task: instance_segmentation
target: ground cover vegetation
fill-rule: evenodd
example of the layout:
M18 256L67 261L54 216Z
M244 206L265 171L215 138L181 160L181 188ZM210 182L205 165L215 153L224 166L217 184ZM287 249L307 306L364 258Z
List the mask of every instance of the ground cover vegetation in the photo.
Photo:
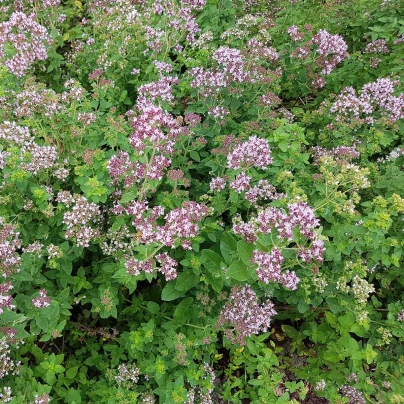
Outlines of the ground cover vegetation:
M166 404L249 403L404 403L404 282L403 267L404 171L404 85L402 76L404 57L404 6L401 0L246 0L2 0L0 10L0 403L162 403Z

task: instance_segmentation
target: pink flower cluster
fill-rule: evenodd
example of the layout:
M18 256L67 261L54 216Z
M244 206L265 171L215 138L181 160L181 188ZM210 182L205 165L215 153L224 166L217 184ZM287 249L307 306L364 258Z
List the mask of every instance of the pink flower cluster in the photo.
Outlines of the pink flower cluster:
M300 41L304 38L304 34L300 32L298 27L294 25L290 27L289 27L287 31L293 41Z
M20 167L24 170L36 175L41 171L47 169L52 169L57 168L56 159L57 161L58 155L55 146L40 146L36 143L34 138L30 134L28 128L19 126L12 122L7 121L0 125L0 140L5 140L6 147L10 147L14 144L19 146L19 153L21 161ZM2 164L4 168L6 163L5 159L9 154L2 153L3 160Z
M178 239L191 239L195 237L199 234L198 224L204 217L208 215L208 208L203 204L199 204L195 202L183 202L182 207L174 209L165 216L165 225L158 225L157 221L164 213L164 208L160 206L156 206L150 209L146 201L132 202L126 210L125 208L125 213L134 217L132 224L140 234L139 241L143 244L148 245L152 243L156 243L164 246L175 247L175 241Z
M389 50L387 46L386 40L382 39L378 39L373 42L369 43L366 47L364 51L364 53L389 53Z
M219 106L217 106L210 108L210 110L208 112L209 115L213 116L213 117L225 122L225 117L230 114L230 111L227 109L223 107Z
M52 90L43 88L38 85L31 85L33 86L28 86L22 91L17 94L12 102L13 111L16 116L20 118L25 117L30 117L34 115L34 113L39 113L47 117L51 117L62 110L62 106L60 102L61 96Z
M206 69L199 67L195 67L190 70L190 74L192 78L191 87L199 89L202 96L207 97L217 94L223 88L228 87L233 83L254 83L258 82L267 83L273 80L272 76L276 76L281 72L268 70L261 65L259 61L275 63L279 58L278 52L273 48L267 46L256 38L252 38L246 42L247 49L243 52L235 48L231 48L227 46L222 46L215 51L213 57L218 66Z
M256 220L257 227L256 231L261 234L271 234L273 229L277 230L279 239L284 239L290 242L293 240L293 229L297 226L304 237L314 239L316 238L314 229L319 226L320 222L315 216L313 209L303 202L288 204L288 214L281 209L271 207L261 210L258 214Z
M329 150L326 149L319 146L312 147L310 150L314 160L314 165L318 165L322 157L332 157L337 163L349 161L356 158L359 158L360 154L356 149L356 145L353 146L338 146Z
M156 206L150 209L146 201L134 202L126 209L121 206L119 210L133 217L132 224L138 235L138 242L147 245L155 244L161 247L165 246L175 248L178 242L186 249L191 249L190 241L199 234L199 223L204 217L208 215L208 209L205 205L194 202L184 202L181 208L177 208L171 211L164 217L165 221L165 225L159 225L157 222L164 213L164 208L160 206ZM137 258L127 256L125 266L129 274L134 275L138 275L143 271L150 273L154 273L154 264L153 257L140 262ZM176 270L178 263L168 255L165 251L155 256L156 261L161 265L157 269L164 274L167 280L171 280L176 278L177 274Z
M121 215L126 214L133 217L132 224L138 234L137 241L146 245L155 244L174 248L179 241L185 249L190 249L190 240L199 234L199 229L198 224L204 217L208 215L208 209L205 205L192 202L184 202L181 208L177 208L171 211L164 217L165 221L165 225L160 225L156 222L164 215L164 208L160 206L156 206L150 209L146 201L133 202L126 208L120 205L114 207L113 212ZM137 275L142 271L153 273L153 260L142 261L132 258L127 258L126 267L129 273ZM161 272L170 277L176 267L175 263L168 258L168 256L160 254L157 258L161 264ZM122 242L116 239L116 244Z
M312 39L312 43L318 46L317 51L321 56L316 62L318 66L322 69L321 73L325 75L330 74L334 70L336 66L340 63L346 58L348 46L340 35L332 35L325 30L320 30Z
M244 82L248 76L244 69L244 61L240 50L232 48L226 46L222 46L216 50L213 57L219 65L223 67L223 71L229 75L231 80L240 83Z
M268 62L272 63L276 63L280 56L275 48L266 46L264 43L256 38L250 38L246 43L247 51L248 51L246 56L252 61L258 61L259 59L263 59Z
M250 167L254 167L266 169L268 165L272 163L271 152L268 141L257 137L258 136L251 136L249 140L237 146L232 153L227 156L227 166L233 169L237 169L241 168L246 169Z
M364 116L370 119L369 123L373 123L373 113L379 111L382 115L386 116L393 122L403 118L404 116L404 93L398 96L392 95L395 91L395 82L387 78L381 78L373 82L364 85L360 95L358 96L355 90L351 87L345 87L332 106L330 111L337 114L336 120L341 121L352 118L357 118Z
M47 293L48 292L44 289L38 291L39 295L32 300L32 305L37 308L42 309L50 306L51 300L48 296Z
M206 70L201 67L197 67L190 69L190 75L192 78L190 85L191 87L200 89L200 95L204 97L208 97L217 94L221 88L224 88L228 86L229 82L228 78L225 73L221 71L216 69L212 69Z
M148 106L148 102L157 100L158 98L164 101L170 102L174 100L174 97L172 93L172 86L179 83L178 78L173 76L162 76L158 81L154 82L147 83L140 86L138 90L139 96L137 103L138 106L144 106L146 109Z
M174 2L169 1L155 0L153 3L153 11L156 15L164 14L169 17L168 24L169 26L178 32L186 32L187 34L186 41L191 44L195 41L195 35L200 32L200 29L193 14L193 10L201 10L206 3L206 0L182 0L178 9Z
M162 180L165 169L171 166L171 159L167 157L174 153L174 145L177 137L189 135L189 130L186 126L182 126L180 121L159 106L153 105L147 97L151 96L146 91L138 101L137 108L140 114L132 118L132 126L134 130L129 139L130 143L137 152L139 156L145 156L143 162L139 162L139 157L132 161L130 155L126 152L121 151L110 159L108 166L109 174L114 184L118 184L122 181L125 188L129 188L142 181L151 180ZM164 76L160 81L166 79ZM144 194L139 196L143 198Z
M137 151L142 152L148 147L157 151L166 153L170 155L174 152L174 145L175 141L179 136L188 134L189 130L185 127L182 127L178 121L170 114L158 106L156 106L147 101L137 105L140 115L133 118L132 125L134 131L130 138L130 143ZM164 130L168 132L166 134Z
M272 185L266 180L260 180L257 185L251 187L245 194L245 198L252 204L257 205L258 200L275 200L280 199L286 197L286 194L281 193L277 193L276 188Z
M251 261L257 266L256 272L259 280L268 284L272 282L281 284L286 288L290 290L296 290L300 280L294 271L288 271L282 272L281 269L284 259L282 252L275 246L270 253L266 253L256 250L253 251L253 257Z
M73 201L73 208L69 211L65 212L63 222L67 227L65 238L75 239L78 246L89 247L90 241L100 235L100 232L98 228L93 228L92 225L98 224L101 212L97 204L88 202L86 198L80 195L79 196L75 195L73 196L69 195L63 196L62 193L58 193L57 202L67 203L68 207Z
M175 279L177 277L177 273L176 271L178 264L175 260L170 257L169 256L167 252L165 252L155 256L157 262L159 262L161 266L160 266L159 270L165 277L167 281Z
M46 28L38 23L35 14L27 15L22 12L14 12L7 22L0 23L0 57L5 59L4 65L8 68L9 71L19 77L24 76L33 63L38 60L45 60L47 57L47 52L44 43L51 43L51 38L48 34ZM6 53L6 47L11 45L15 52L12 56Z
M0 217L0 276L3 276L5 278L9 277L11 274L19 272L20 268L20 255L15 251L21 247L21 242L19 239L19 232L17 232L16 227L11 224L6 224L3 218Z
M15 307L12 303L12 297L10 293L10 292L13 288L11 282L5 282L7 283L0 284L0 314L2 314L4 310L4 308L14 309Z
M272 92L270 92L260 97L260 105L270 107L274 107L282 103L282 100Z
M32 401L30 404L47 404L51 402L51 398L48 394L44 393L43 392L40 396L36 395L33 403Z
M9 375L14 375L18 374L18 370L20 363L12 360L11 355L10 345L8 343L5 338L1 338L0 341L0 379L2 379ZM1 393L0 394L0 398L2 398ZM7 402L6 400L2 402ZM8 388L4 388L5 390ZM10 392L11 394L11 389Z
M154 60L153 63L158 71L161 75L165 73L169 74L172 70L172 65L168 63L159 61L158 60Z
M242 172L236 176L235 180L231 181L229 185L230 189L234 189L237 193L241 193L247 191L250 187L250 182L252 178L245 173L246 172Z
M210 183L210 191L214 192L215 191L219 192L224 189L226 185L226 181L225 179L220 177L212 178L212 179Z
M257 295L249 285L243 287L237 285L232 288L228 301L223 308L220 314L216 325L221 328L229 325L233 328L224 330L225 335L232 343L236 344L245 345L245 338L255 334L256 335L262 332L266 332L269 328L273 316L277 314L274 308L274 304L268 299L260 305Z
M318 238L315 232L315 228L319 227L319 220L315 217L313 209L309 207L305 202L288 204L288 214L283 209L271 207L259 210L257 217L252 218L249 222L243 222L239 217L234 221L233 228L233 232L239 235L245 240L250 243L255 243L260 235L273 234L279 244L287 246L291 243L298 245L292 249L297 250L297 256L307 263L314 262L322 262L325 250L323 241ZM257 271L259 279L267 283L271 281L279 282L291 289L295 289L298 281L298 279L293 272L281 273L281 266L283 262L281 247L274 247L270 253L264 253L257 250L254 253L253 262L258 265ZM293 238L295 228L299 230L301 240L295 242ZM305 247L308 242L310 247Z

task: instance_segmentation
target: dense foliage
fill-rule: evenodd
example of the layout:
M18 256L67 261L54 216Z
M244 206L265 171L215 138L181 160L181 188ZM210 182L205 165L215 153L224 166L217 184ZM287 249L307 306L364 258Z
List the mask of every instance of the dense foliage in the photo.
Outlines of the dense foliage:
M404 403L404 281L403 266L404 234L404 83L401 75L404 58L404 5L401 0L246 0L8 0L0 2L0 403L189 403Z

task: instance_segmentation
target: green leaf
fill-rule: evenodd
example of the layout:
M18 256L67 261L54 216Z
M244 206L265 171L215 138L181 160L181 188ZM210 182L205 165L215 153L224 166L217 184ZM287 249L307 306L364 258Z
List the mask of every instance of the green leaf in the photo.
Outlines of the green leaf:
M237 242L237 251L239 255L240 260L245 264L247 265L251 264L250 260L251 260L253 249L254 251L254 245L248 243L243 240L241 240Z
M226 276L239 281L246 281L250 279L251 275L249 271L245 265L240 261L234 261L227 270L226 272Z
M178 291L176 288L176 281L171 281L166 284L162 291L161 298L161 299L165 301L172 301L184 295L186 293L183 291Z
M120 201L122 203L126 203L131 201L137 198L137 192L135 191L130 191L124 194L123 195Z
M233 257L237 257L237 243L235 239L228 232L224 232L221 237L220 242L220 249L221 253L227 264L229 264L233 261Z
M191 151L190 153L190 157L194 160L198 162L200 162L200 158L199 153L195 151Z
M81 399L81 395L79 390L73 389L69 389L66 399L67 399L67 404L79 404L82 402Z
M259 386L263 385L265 381L263 380L257 379L253 379L248 381L248 384L255 386Z
M47 384L52 385L53 385L56 380L55 373L53 371L49 370L46 373L45 380Z
M289 147L288 143L283 141L284 142L280 142L278 145L279 149L283 152L286 152L288 149L288 145Z
M192 271L188 270L188 271L180 273L177 278L176 281L176 287L175 285L176 290L183 292L185 292L191 289L198 284L200 280L199 276L194 274Z
M176 322L180 324L184 324L186 322L190 315L190 313L189 309L192 304L194 300L192 297L188 297L180 302L174 312L174 313L173 317Z
M308 305L302 301L299 301L297 308L299 313L303 314L304 313L308 310L309 306L310 305Z
M348 314L339 317L338 320L341 326L341 330L343 331L350 332L352 326L355 322L355 319L353 314L352 313L348 313Z
M157 303L150 301L148 302L147 303L147 309L150 313L155 314L159 313L160 311L160 307Z
M204 259L204 263L203 264L206 269L208 269L209 272L216 273L221 270L222 264L222 257L218 254L211 250L203 250L202 253L202 258Z
M373 350L371 345L369 344L367 344L366 347L364 357L366 360L368 364L370 364L374 362L374 360L377 356L377 352Z
M36 321L37 325L45 332L47 332L49 327L49 322L47 318L45 317L40 317L36 319Z

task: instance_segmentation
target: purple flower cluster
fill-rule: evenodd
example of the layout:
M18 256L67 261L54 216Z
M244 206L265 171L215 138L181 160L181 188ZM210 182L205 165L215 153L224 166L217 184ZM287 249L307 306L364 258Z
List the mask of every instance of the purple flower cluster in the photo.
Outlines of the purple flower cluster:
M161 75L165 74L165 73L169 74L172 70L172 65L168 63L159 61L158 60L154 60L153 63L160 74Z
M366 401L363 396L361 392L357 389L351 386L343 385L339 390L340 393L347 398L349 399L348 404L366 404Z
M26 85L25 89L16 95L12 102L12 106L14 115L20 118L33 116L35 113L39 113L47 117L51 117L62 110L61 99L60 95L59 95L52 90L44 88L44 86L36 84Z
M404 41L404 34L403 34L393 43L396 45L400 43L403 43Z
M132 125L134 131L130 138L130 143L137 151L142 152L148 147L157 151L166 153L170 155L174 152L174 145L175 141L180 135L184 135L190 133L186 127L182 127L178 121L172 115L165 111L161 107L151 104L150 102L141 100L141 104L138 104L139 115L133 118ZM164 133L164 128L168 133Z
M165 252L155 256L156 261L161 265L156 269L164 275L167 281L174 280L177 276L177 271L178 263L174 259L169 256L167 252ZM154 260L152 258L144 261L140 261L134 258L130 258L124 264L128 274L135 276L140 275L142 271L151 274L154 272L155 268Z
M234 169L238 169L240 168L247 169L251 167L266 169L268 165L272 163L271 152L268 141L257 137L258 136L251 136L249 140L237 146L232 153L227 156L227 167Z
M200 29L193 14L193 10L201 10L206 3L206 0L182 0L179 8L173 2L169 1L155 0L153 3L153 12L157 15L165 14L168 18L168 25L176 31L179 32L187 32L186 41L191 44L195 41L195 35L200 32ZM152 49L156 50L154 47L150 46Z
M18 370L20 363L18 362L14 362L11 358L11 353L10 346L5 338L1 338L0 341L0 380L8 375L14 375L18 374Z
M158 98L164 101L170 102L174 100L174 97L172 93L172 86L178 83L178 78L174 76L162 76L158 81L154 82L147 83L140 86L138 90L139 93L138 106L144 106L145 108L149 107L148 102L157 100Z
M244 61L240 50L232 48L225 46L223 46L216 50L213 57L219 65L223 67L223 71L229 75L231 80L235 82L241 83L245 81L248 76L244 69Z
M2 388L4 389L0 390L0 397L1 403L7 403L13 401L12 390L10 387L4 387Z
M12 297L10 293L10 292L13 288L11 282L5 282L7 283L0 284L0 314L4 312L4 308L14 309L15 307L12 303Z
M130 188L135 184L148 179L155 180L153 179L161 180L163 176L164 170L171 166L171 160L166 156L171 156L174 152L174 145L176 140L179 136L188 135L190 130L185 126L182 126L180 121L158 106L153 105L146 96L151 96L145 92L139 101L137 107L140 115L134 116L132 122L132 126L134 130L129 140L134 149L137 151L139 156L145 156L145 162L131 161L130 155L126 152L121 151L110 159L108 166L109 174L114 184L122 182L125 188Z
M360 158L360 153L356 149L356 145L353 146L338 146L328 150L320 146L315 146L310 149L312 156L314 160L314 165L318 165L321 159L325 157L331 157L338 163L344 163L353 159Z
M19 77L24 76L33 63L38 60L45 60L47 57L47 52L44 43L51 43L51 38L48 34L46 28L37 23L35 14L27 15L22 12L14 12L7 22L0 23L0 58L5 60L4 64L8 69L12 73ZM6 48L11 45L14 51L12 56L6 52Z
M330 74L334 70L336 66L340 63L346 58L348 46L340 35L332 35L325 30L320 30L312 39L313 44L317 45L317 51L320 55L320 58L317 59L316 64L322 69L321 73L325 75Z
M386 40L382 39L378 39L373 42L369 43L366 47L364 51L364 53L389 53L389 50L387 46Z
M248 55L250 61L258 61L259 59L263 59L268 62L272 63L276 63L280 56L275 48L266 46L264 43L256 38L252 38L246 42L246 46L247 50L246 56ZM251 72L254 73L254 70Z
M157 219L164 214L164 208L160 206L156 206L149 210L147 202L134 202L127 208L126 213L134 217L132 224L141 235L139 241L144 244L156 243L165 246L174 247L176 239L191 239L195 237L199 234L199 229L198 224L204 217L208 215L208 208L203 204L199 204L195 202L183 202L182 207L174 209L165 216L165 225L157 225Z
M66 201L69 206L73 201L73 208L69 211L65 212L63 222L67 227L65 237L68 238L75 239L78 246L89 247L90 241L100 235L99 229L90 226L98 223L101 212L97 204L93 203L89 203L85 197L76 195L72 197L71 195L66 195L65 199L60 192L56 201L61 202Z
M246 172L242 172L236 176L235 180L231 181L229 185L230 189L234 189L237 193L241 193L247 191L250 187L250 182L252 178L245 173Z
M386 78L382 78L364 85L360 95L358 96L355 90L351 87L344 88L332 106L330 111L337 114L336 121L343 121L352 118L359 118L363 116L370 119L369 123L373 123L373 114L378 110L383 116L387 116L390 120L394 122L404 117L404 93L397 96L394 95L396 82Z
M19 233L16 229L12 224L6 224L3 218L0 217L0 276L3 276L5 278L9 277L13 273L19 272L20 268L20 255L15 251L21 247L21 242L19 239ZM7 293L7 288L12 289L6 285L3 288L3 293Z
M215 69L210 69L206 70L201 67L197 67L190 69L190 75L192 78L190 85L191 87L200 89L199 94L203 97L207 97L212 96L218 93L220 89L228 86L229 82L228 78L225 73L219 70Z
M236 218L233 225L233 232L239 235L245 240L250 243L255 243L260 235L273 234L276 238L277 242L287 247L291 243L296 243L296 247L291 248L297 251L297 256L307 263L316 262L322 262L325 250L324 246L324 242L317 237L315 230L319 225L319 220L315 217L313 209L304 202L288 204L288 214L283 209L271 207L259 210L257 216L253 218L248 222L243 222L240 217ZM295 289L299 280L293 272L281 273L281 267L284 260L281 249L284 248L275 246L270 253L266 253L255 250L252 262L258 266L257 273L260 280L269 283L268 281L279 282L289 289ZM301 241L298 242L293 239L295 229L299 230ZM309 243L309 248L305 245Z
M294 25L287 29L287 32L290 36L293 41L300 41L304 38L304 34L301 32L300 32L298 27Z
M260 105L270 107L274 107L282 103L282 100L272 92L270 92L261 96L259 101Z
M255 37L246 42L246 50L242 52L238 49L226 46L222 46L214 52L213 57L217 64L217 66L206 69L201 67L195 67L190 70L190 75L192 78L191 87L199 89L200 95L204 97L213 96L219 93L222 88L228 87L232 84L249 83L267 83L273 81L271 80L281 72L277 71L274 72L263 67L259 61L274 63L279 59L279 53L273 48L267 46Z
M29 404L46 404L50 403L51 399L51 398L48 394L44 393L43 392L40 396L36 395L34 401Z
M225 123L225 117L230 114L230 111L227 109L223 107L219 106L216 106L209 109L208 114L219 120L223 123Z
M19 147L18 151L21 162L20 167L24 170L36 175L41 171L47 169L52 169L57 168L57 163L56 163L58 156L56 148L53 146L40 146L36 143L34 138L30 134L28 128L19 126L12 122L7 121L0 125L0 141L4 140L6 144L6 147L11 147L13 144ZM3 152L0 159L3 169L6 164L6 159L10 154L7 152Z
M165 252L155 256L157 262L161 265L159 269L159 270L165 277L167 281L175 279L177 277L177 273L176 271L178 264L175 260L170 257L169 256L167 252Z
M118 375L114 377L119 386L123 385L126 388L130 388L132 387L138 382L140 374L140 369L135 366L135 364L127 364L123 363L118 366Z
M257 205L258 200L275 200L280 199L286 197L286 194L281 193L277 193L276 188L272 185L266 180L260 180L257 185L251 187L245 194L245 198L253 205Z
M306 46L302 47L299 47L294 50L291 54L291 57L294 58L298 58L304 60L307 58L310 52L310 48Z
M210 183L210 191L214 192L215 191L219 192L224 189L226 185L226 181L225 179L220 177L215 177L217 178L213 178Z
M266 253L256 250L253 251L253 256L251 261L257 266L256 272L259 280L267 284L271 282L279 283L290 290L296 290L300 280L295 273L288 270L284 272L280 271L284 260L281 250L274 246L270 253Z
M38 291L39 295L33 299L32 300L32 305L37 308L42 309L50 306L51 300L48 296L47 293L48 292L44 289Z
M223 308L218 319L217 326L221 328L229 325L233 327L224 331L225 335L231 342L236 344L245 345L245 338L255 334L256 335L269 329L272 317L278 313L274 310L274 305L269 299L259 305L257 295L249 285L243 287L237 285L233 287L228 301Z
M125 213L133 217L132 224L138 234L137 239L138 243L149 245L153 244L162 247L168 247L175 248L179 242L184 249L191 249L190 241L199 234L199 223L204 217L208 215L208 209L205 205L194 202L184 202L181 207L173 210L164 216L165 224L161 225L156 222L164 215L164 208L160 206L156 206L150 209L146 201L131 203L127 209L121 206L116 206L115 210L121 214ZM126 261L125 266L129 274L138 275L143 271L150 273L154 273L154 262L152 258L141 261L126 254ZM177 275L176 270L178 264L166 253L161 253L154 257L161 266L157 269L164 274L167 280L175 279Z

